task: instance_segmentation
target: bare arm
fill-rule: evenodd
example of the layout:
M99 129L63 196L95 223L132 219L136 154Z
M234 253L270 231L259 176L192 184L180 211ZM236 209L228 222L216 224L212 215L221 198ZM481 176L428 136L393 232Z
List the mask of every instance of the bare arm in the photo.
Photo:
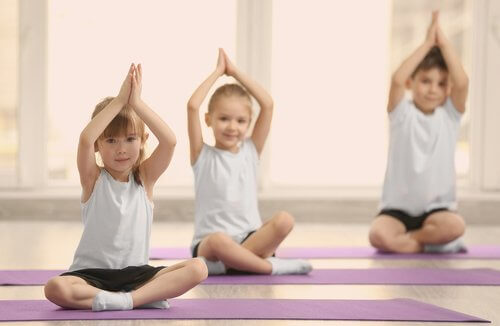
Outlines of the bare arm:
M241 83L257 101L260 107L260 112L255 124L251 137L258 153L260 156L266 140L269 133L272 119L274 102L272 98L266 90L255 81L250 78L235 66L224 53L226 61L226 72L228 75L233 77Z
M206 97L210 89L214 84L218 78L224 74L225 68L224 56L221 49L219 49L219 55L217 65L215 71L211 73L207 79L196 89L187 104L188 118L188 133L190 145L190 161L192 166L195 163L203 147L203 142L200 119L199 118L199 108Z
M451 90L450 97L456 109L461 113L465 113L465 103L467 99L469 80L464 70L459 58L450 41L446 37L439 26L437 26L437 43L441 50L449 71L451 80Z
M129 99L131 88L131 78L133 70L133 66L131 66L127 75L121 87L119 94L100 112L89 122L80 135L77 154L77 165L80 177L80 181L83 189L82 199L85 199L86 195L91 193L96 180L99 174L99 168L96 163L95 158L95 151L94 144L107 126L122 109Z
M132 89L129 103L136 113L141 118L158 140L160 142L149 158L142 163L140 169L144 177L144 185L149 195L152 196L152 188L157 180L170 164L176 144L176 138L170 127L141 99L142 85L142 66L139 64L134 70L132 78ZM144 142L145 138L140 140Z
M405 90L405 83L432 47L436 45L437 14L436 11L433 15L431 24L428 30L426 39L423 44L418 47L399 67L392 75L387 110L390 113L403 98Z

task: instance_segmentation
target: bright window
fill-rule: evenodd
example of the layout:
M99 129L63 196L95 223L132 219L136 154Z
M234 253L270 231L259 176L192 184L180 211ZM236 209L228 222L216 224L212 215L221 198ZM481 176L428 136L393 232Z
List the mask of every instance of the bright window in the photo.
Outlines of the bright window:
M373 186L382 184L387 153L386 104L389 66L390 1L274 0L273 5L272 91L275 101L275 115L271 132L270 177L274 185L335 186Z
M170 1L133 1L113 0L107 1L91 0L84 3L64 0L51 0L49 8L49 141L49 179L51 184L78 184L78 174L76 166L76 153L79 134L87 123L96 104L104 97L116 95L131 62L142 62L144 71L143 88L143 98L174 130L178 143L171 165L159 183L171 186L192 184L192 173L189 162L189 150L187 134L186 104L193 91L215 67L218 47L224 47L230 56L234 57L236 40L236 1L229 0L207 1L186 0ZM153 150L157 143L149 138L148 149Z

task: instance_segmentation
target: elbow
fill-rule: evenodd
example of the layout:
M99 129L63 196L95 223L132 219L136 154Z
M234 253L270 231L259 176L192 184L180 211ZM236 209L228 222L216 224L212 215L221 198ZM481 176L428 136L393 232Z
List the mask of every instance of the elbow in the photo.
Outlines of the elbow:
M88 137L89 136L84 133L86 132L83 132L80 134L79 141L80 146L88 147L90 146L94 146L94 141Z
M199 105L197 105L191 100L189 100L187 104L187 107L188 111L198 111L199 109Z
M458 81L455 81L453 87L462 91L467 90L469 86L469 79L466 75Z
M391 80L391 84L394 86L401 87L405 87L406 81L406 79L402 78L403 77L396 75L398 74L393 74Z

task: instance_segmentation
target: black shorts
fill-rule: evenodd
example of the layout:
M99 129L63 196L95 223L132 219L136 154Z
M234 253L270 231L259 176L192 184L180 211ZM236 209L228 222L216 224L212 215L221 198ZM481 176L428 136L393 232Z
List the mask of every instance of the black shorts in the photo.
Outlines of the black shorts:
M198 257L198 248L201 242L200 240L194 247L192 252L192 256L193 258ZM241 242L240 244L246 241L252 234L256 232L255 229L254 231L250 231Z
M82 278L89 284L97 288L115 292L120 291L129 292L139 287L151 279L161 270L166 266L161 266L155 267L148 265L144 265L140 266L131 266L121 269L106 269L94 268L78 270L61 274L61 276L74 276Z
M425 220L432 214L436 212L443 211L450 211L446 208L437 208L418 216L412 216L408 214L404 211L395 209L382 209L377 216L383 215L387 215L395 218L401 222L405 225L407 231L415 230L421 228Z

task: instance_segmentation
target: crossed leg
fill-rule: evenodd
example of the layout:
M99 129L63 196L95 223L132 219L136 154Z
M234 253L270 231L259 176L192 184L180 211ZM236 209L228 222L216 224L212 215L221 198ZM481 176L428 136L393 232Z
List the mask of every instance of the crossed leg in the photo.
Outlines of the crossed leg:
M195 258L170 266L161 270L150 280L131 292L134 308L152 302L163 300L181 295L201 282L207 277L207 271L205 263L200 259ZM79 309L91 309L94 297L102 290L91 285L81 278L69 275L67 276L58 276L50 279L44 288L46 298L50 301L64 308Z
M443 244L456 239L465 233L465 223L462 217L454 212L446 211L439 211L430 215L424 222L422 228L408 232L402 222L388 215L379 215L373 222L369 234L369 240L372 246L383 251L402 253L414 253L423 251L424 244Z
M269 275L272 271L272 265L266 258L272 255L293 228L294 220L292 216L286 212L278 212L260 228L241 244L237 243L227 235L221 232L217 232L209 235L202 240L198 248L198 255L212 261L220 261L226 266L237 270Z

